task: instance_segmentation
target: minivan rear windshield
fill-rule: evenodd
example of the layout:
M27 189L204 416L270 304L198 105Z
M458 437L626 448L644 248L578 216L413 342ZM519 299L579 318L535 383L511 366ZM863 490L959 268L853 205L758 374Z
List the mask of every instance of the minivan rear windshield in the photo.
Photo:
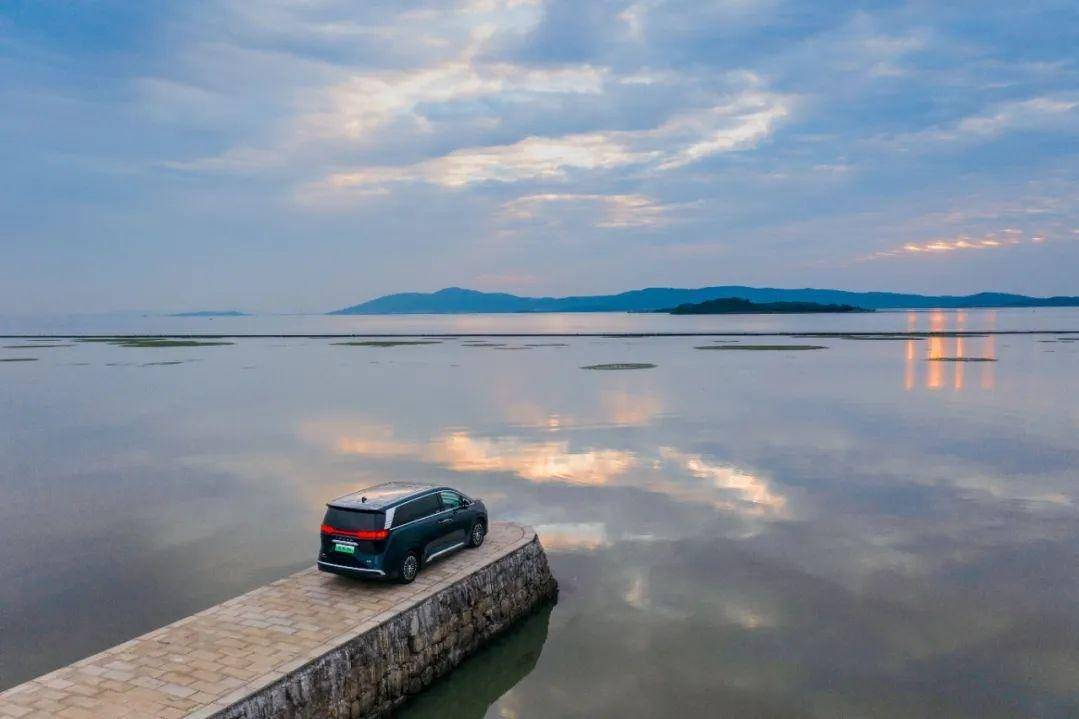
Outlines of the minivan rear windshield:
M360 511L329 507L324 517L323 524L329 525L336 529L351 531L364 531L384 529L385 516L382 512Z

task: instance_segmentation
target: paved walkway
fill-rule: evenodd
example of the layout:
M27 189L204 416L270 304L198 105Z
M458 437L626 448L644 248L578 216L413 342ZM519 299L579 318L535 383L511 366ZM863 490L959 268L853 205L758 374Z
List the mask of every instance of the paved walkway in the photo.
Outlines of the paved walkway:
M467 575L532 541L534 530L514 524L494 522L483 546L477 550L463 550L431 564L409 585L350 580L307 569L85 659L0 693L0 717L63 718L115 717L168 719L183 717L207 717L271 683L291 671L324 654Z

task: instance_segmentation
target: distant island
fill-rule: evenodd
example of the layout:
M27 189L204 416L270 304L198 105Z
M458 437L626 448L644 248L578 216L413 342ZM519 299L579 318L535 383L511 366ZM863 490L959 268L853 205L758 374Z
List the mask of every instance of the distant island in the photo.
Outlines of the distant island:
M200 311L195 311L176 313L167 315L173 317L238 317L251 316L247 313L235 310L202 310Z
M714 286L694 289L666 288L649 288L608 295L553 297L526 297L505 293L491 293L455 287L447 288L431 293L403 293L387 295L328 313L333 315L396 314L535 313L540 312L653 312L682 305L734 298L756 303L798 302L828 305L844 305L867 309L997 308L1018 307L1079 307L1079 297L1035 297L1013 294L989 292L963 296L941 295L937 296L883 292L856 292L828 289L786 289L739 286Z
M757 303L739 298L721 298L697 303L688 303L660 311L675 315L726 314L792 314L815 313L844 313L873 312L874 310L843 304L823 304L811 302L781 302Z

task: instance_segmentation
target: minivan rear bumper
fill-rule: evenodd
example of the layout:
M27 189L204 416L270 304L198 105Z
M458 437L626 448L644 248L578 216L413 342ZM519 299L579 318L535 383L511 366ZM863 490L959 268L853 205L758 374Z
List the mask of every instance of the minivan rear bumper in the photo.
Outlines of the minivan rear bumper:
M345 576L364 577L384 577L388 575L381 569L367 568L336 564L317 559L318 570Z

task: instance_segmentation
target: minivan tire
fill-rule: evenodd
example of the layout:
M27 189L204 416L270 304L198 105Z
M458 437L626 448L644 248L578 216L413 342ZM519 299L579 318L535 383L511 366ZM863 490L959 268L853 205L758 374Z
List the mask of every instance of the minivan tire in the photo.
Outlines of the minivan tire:
M483 544L486 532L486 525L481 521L476 521L469 534L468 542L467 543L469 548L476 548Z
M403 558L399 569L397 578L400 583L405 584L411 583L417 576L420 568L419 557L415 552L408 552Z

